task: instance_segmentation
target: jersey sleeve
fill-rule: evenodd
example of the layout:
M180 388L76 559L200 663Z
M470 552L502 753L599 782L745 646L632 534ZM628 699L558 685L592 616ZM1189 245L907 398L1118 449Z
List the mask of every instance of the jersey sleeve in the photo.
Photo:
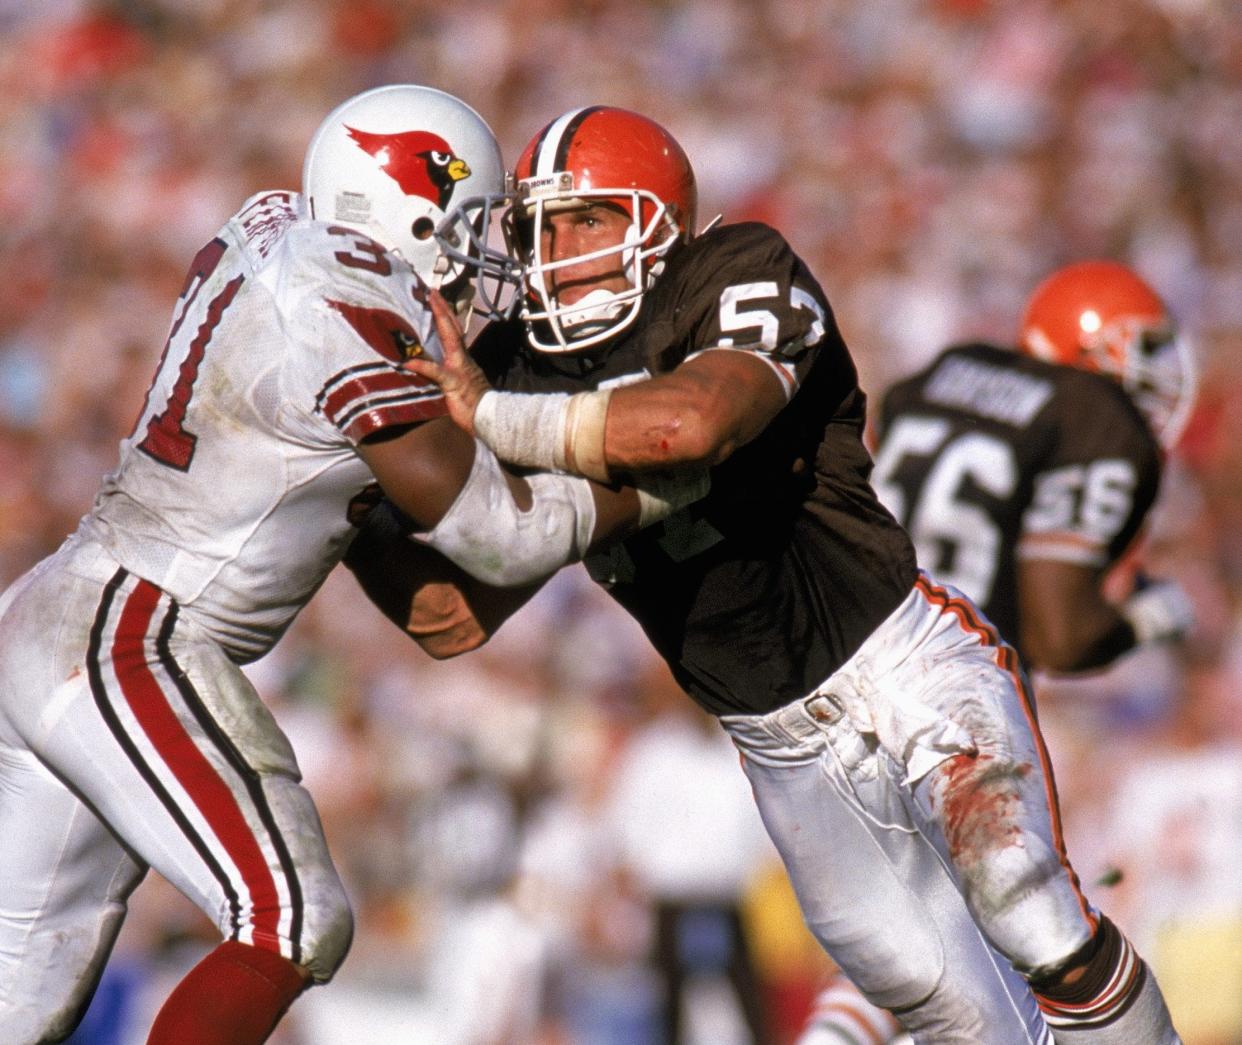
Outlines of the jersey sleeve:
M417 423L448 413L440 388L401 368L406 360L425 353L439 359L441 352L432 317L415 276L408 267L358 231L313 224L289 245L298 252L282 291L281 308L298 349L287 365L286 384L293 398L353 446L384 430Z
M743 351L754 355L774 370L788 398L792 398L809 369L833 319L822 288L779 233L765 225L750 223L713 230L689 246L695 252L683 286L684 297L679 311L692 321L687 359L706 351L722 350Z
M1049 408L1047 422L1054 434L1049 451L1033 473L1030 503L1023 515L1017 548L1018 558L1064 561L1102 569L1119 559L1138 533L1157 493L1161 467L1160 451L1147 426L1122 389L1110 379L1074 371L1073 380L1062 385Z

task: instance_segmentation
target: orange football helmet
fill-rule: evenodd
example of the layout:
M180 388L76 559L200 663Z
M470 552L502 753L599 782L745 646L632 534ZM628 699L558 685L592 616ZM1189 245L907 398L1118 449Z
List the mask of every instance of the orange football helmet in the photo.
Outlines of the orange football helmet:
M1125 265L1107 260L1090 260L1067 265L1045 278L1030 296L1020 325L1019 348L1030 356L1108 375L1119 381L1135 401L1164 446L1174 446L1186 424L1194 399L1194 370L1187 346L1177 336L1165 304L1146 282Z
M677 243L692 236L698 203L694 172L682 147L661 125L639 114L616 107L595 106L570 110L546 125L523 150L513 172L515 195L506 223L511 248L524 265L526 296L520 315L527 321L532 345L545 352L574 351L613 337L635 319L645 293L660 272L664 255ZM600 200L616 204L630 216L630 226L622 242L587 255L552 261L542 258L539 234L545 214ZM631 288L619 293L596 292L584 308L585 301L564 307L557 302L549 272L608 254L620 254Z

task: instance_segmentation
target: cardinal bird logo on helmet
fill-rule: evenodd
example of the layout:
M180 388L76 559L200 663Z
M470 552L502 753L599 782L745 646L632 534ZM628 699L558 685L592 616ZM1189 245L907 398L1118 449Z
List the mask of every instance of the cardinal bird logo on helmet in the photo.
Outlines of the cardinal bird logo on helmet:
M381 169L394 180L405 194L423 197L444 211L456 182L470 176L471 172L466 162L455 154L446 141L438 135L424 131L409 131L391 134L373 133L346 126L349 136L366 152L377 160Z

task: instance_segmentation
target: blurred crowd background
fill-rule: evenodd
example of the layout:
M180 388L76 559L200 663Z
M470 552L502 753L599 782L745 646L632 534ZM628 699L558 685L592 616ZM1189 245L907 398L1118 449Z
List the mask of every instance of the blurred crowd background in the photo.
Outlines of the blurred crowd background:
M1150 573L1177 576L1192 594L1200 619L1188 643L1135 654L1113 671L1072 683L1040 679L1041 715L1055 761L1071 853L1091 892L1152 959L1188 1045L1242 1043L1242 476L1242 15L1235 0L562 0L454 3L403 0L0 0L0 583L53 550L85 510L141 405L189 259L251 192L298 186L303 150L320 118L346 96L382 82L420 81L460 95L491 122L510 161L545 121L571 106L601 102L635 108L666 124L687 148L700 178L701 216L776 224L820 277L872 396L956 338L1012 339L1025 295L1051 267L1089 255L1130 262L1166 296L1201 363L1200 404L1173 461L1144 555ZM674 687L637 630L575 567L563 572L484 649L451 663L434 663L390 627L338 570L273 654L249 670L293 740L359 916L354 949L336 983L300 1000L280 1032L280 1045L424 1042L440 1045L645 1045L659 1040L662 967L683 967L684 1042L745 1045L754 1016L734 990L740 924L768 1042L790 1042L827 967L805 936L729 745ZM210 929L164 882L145 882L78 1045L139 1043L167 986L209 945Z

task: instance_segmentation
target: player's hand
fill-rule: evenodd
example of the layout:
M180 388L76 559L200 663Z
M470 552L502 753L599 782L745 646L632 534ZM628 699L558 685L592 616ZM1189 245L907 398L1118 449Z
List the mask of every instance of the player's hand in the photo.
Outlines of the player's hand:
M1120 607L1122 614L1131 625L1139 644L1180 638L1190 630L1195 620L1194 607L1182 586L1174 580L1148 580L1136 589Z
M428 295L434 320L443 351L443 362L438 362L425 356L411 358L403 364L405 369L435 383L443 390L451 419L469 434L474 435L474 416L480 399L490 388L487 378L470 357L466 349L463 334L452 308L437 290L431 290Z

